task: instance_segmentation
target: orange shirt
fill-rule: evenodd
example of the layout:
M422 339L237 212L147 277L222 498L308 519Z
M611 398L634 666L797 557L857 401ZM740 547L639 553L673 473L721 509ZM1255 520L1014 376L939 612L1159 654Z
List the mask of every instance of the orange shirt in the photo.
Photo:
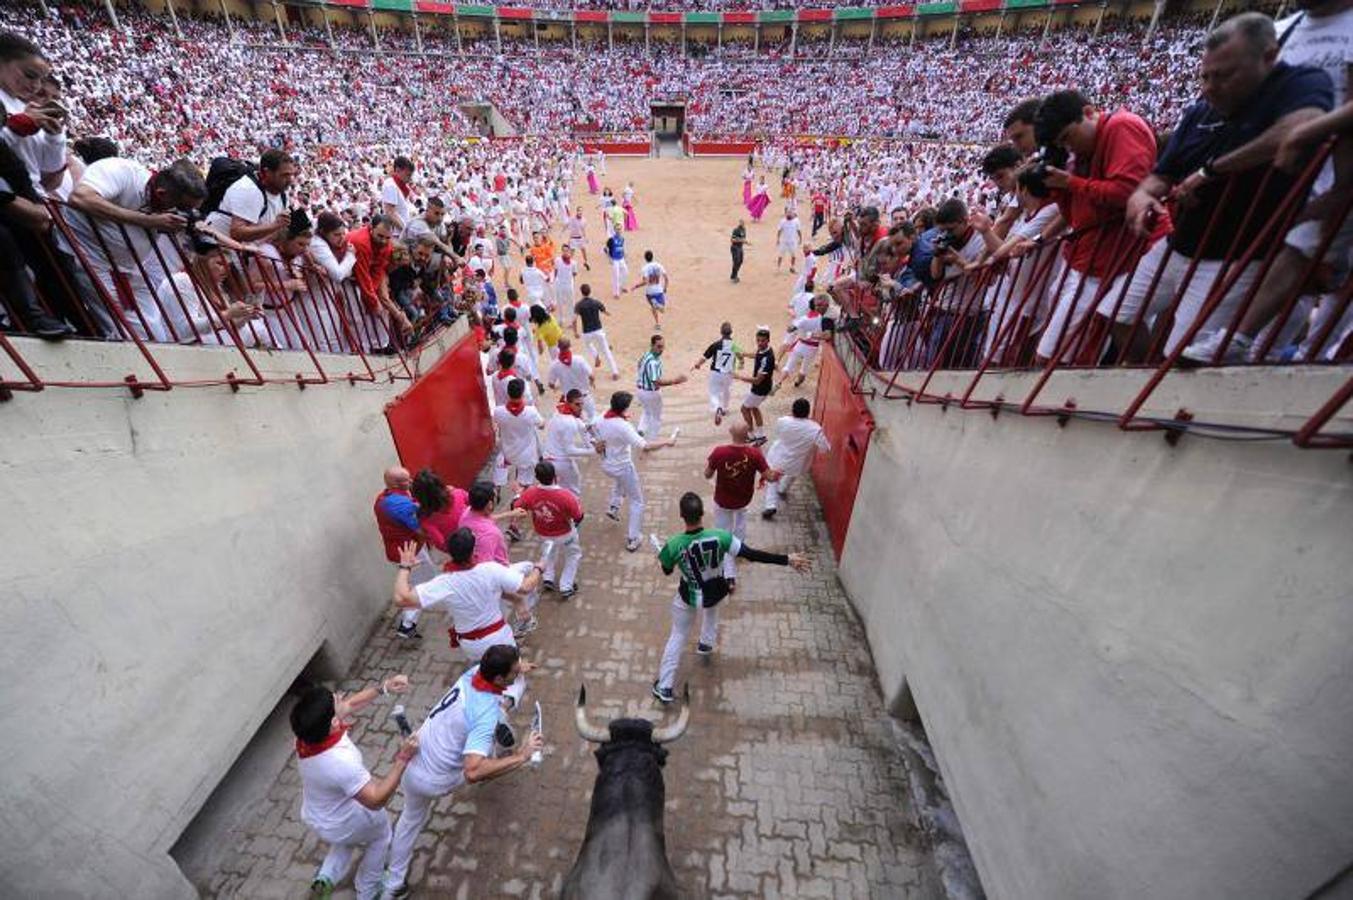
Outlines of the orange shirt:
M533 258L536 265L547 278L552 278L554 273L556 246L551 238L546 237L541 244L531 246L529 251Z

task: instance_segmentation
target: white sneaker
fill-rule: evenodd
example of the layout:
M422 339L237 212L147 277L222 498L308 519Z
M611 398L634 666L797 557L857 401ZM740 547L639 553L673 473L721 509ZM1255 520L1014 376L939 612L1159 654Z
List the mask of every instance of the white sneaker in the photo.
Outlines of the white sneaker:
M1211 365L1226 335L1226 329L1218 329L1191 343L1182 353L1182 358L1201 365ZM1246 363L1254 342L1253 339L1237 331L1233 334L1224 354L1215 364L1219 365L1238 365Z

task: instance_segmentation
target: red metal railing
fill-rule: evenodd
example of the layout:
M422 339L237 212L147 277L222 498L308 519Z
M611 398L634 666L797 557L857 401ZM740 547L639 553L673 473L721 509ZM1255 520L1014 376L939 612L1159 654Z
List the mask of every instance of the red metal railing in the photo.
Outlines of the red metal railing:
M1224 256L1209 260L1202 251L1237 210L1238 179L1226 184L1202 230L1192 259L1126 230L1121 219L1044 242L1036 241L1027 253L997 262L979 264L924 289L899 290L895 283L838 282L833 291L843 310L836 340L838 352L854 358L854 389L882 398L1036 416L1091 418L1114 423L1123 430L1163 430L1172 441L1184 431L1250 439L1289 438L1302 447L1353 447L1353 431L1328 432L1331 424L1353 397L1353 379L1345 383L1298 428L1284 429L1239 422L1201 422L1182 407L1169 417L1143 415L1143 409L1163 384L1201 366L1347 365L1353 358L1353 321L1346 226L1353 203L1352 191L1316 222L1320 237L1311 257L1284 252L1285 238L1301 222L1310 192L1331 153L1328 145L1308 163L1275 205L1268 172L1248 199ZM1085 409L1069 396L1058 406L1039 401L1059 371L1111 368L1143 372L1146 380L1117 408ZM1249 358L1241 364L1226 358L1227 348L1264 291L1267 309L1277 309L1253 340ZM1037 375L1020 397L980 396L979 385L993 370ZM1066 263L1072 251L1090 247L1089 258L1112 261L1093 283ZM1192 360L1184 353L1199 337L1217 332L1221 340L1208 359ZM1341 270L1343 282L1314 292L1306 288L1321 271ZM938 375L950 386L955 372L971 373L959 390L934 390Z
M439 331L444 303L428 310L410 338L391 328L384 314L369 309L351 280L336 281L302 255L285 261L274 248L222 248L219 278L189 250L186 233L156 233L110 220L98 220L62 203L48 202L53 225L49 239L29 241L36 299L43 312L69 320L79 332L72 340L125 341L135 346L149 373L130 373L119 381L44 377L33 353L26 358L10 335L0 332L0 400L9 399L11 390L39 391L49 387L126 388L136 396L147 390L167 391L177 387L232 386L289 383L303 387L340 381L411 380L417 375L418 349ZM219 346L233 349L219 377L176 376L162 348L165 344ZM25 334L29 317L14 298L0 292L0 305L14 334ZM305 371L277 374L274 351L299 351L309 363Z

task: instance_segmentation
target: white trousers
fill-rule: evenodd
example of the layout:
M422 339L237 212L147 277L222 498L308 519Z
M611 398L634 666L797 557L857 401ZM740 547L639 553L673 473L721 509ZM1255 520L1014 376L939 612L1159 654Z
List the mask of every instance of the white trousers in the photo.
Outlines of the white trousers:
M567 536L546 538L541 541L549 546L542 559L543 572L542 580L553 581L557 563L562 559L562 569L557 583L561 591L566 591L574 587L579 566L583 554L577 529L573 529Z
M613 295L618 297L624 287L629 273L627 262L624 259L618 260L611 259L613 287Z
M388 813L384 810L371 810L363 807L352 811L343 825L314 830L317 836L331 846L320 866L318 876L325 878L332 884L338 884L346 874L354 854L360 849L366 847L354 877L354 886L358 900L373 900L379 895L386 856L392 840L392 831Z
M407 769L401 781L401 792L403 796L403 808L394 828L390 846L389 864L385 879L387 890L392 891L405 883L416 840L426 823L437 800L464 784L462 770L455 770L439 782L412 767Z
M1051 315L1043 331L1037 347L1037 356L1047 359L1052 358L1061 340L1061 362L1070 360L1074 347L1082 342L1076 331L1089 313L1097 311L1107 316L1116 304L1127 273L1120 274L1104 293L1102 298L1096 299L1100 289L1101 279L1073 269L1067 276L1056 299ZM1053 282L1054 291L1058 282Z
M538 456L529 456L516 460L510 460L501 452L496 459L493 474L493 482L496 487L502 487L508 483L509 477L514 471L518 484L523 487L534 485L536 481L534 470L536 463L540 460Z
M581 498L581 474L577 463L572 457L556 458L552 457L547 460L554 466L557 484Z
M798 476L785 474L777 482L767 482L765 499L763 508L767 510L773 510L778 509L780 498L785 495L796 480Z
M717 642L718 607L696 609L687 604L678 594L671 604L672 625L661 661L658 680L659 688L673 689L679 667L681 653L688 640L696 617L702 616L699 642L713 647Z
M729 531L741 541L745 539L746 525L746 508L736 509L726 509L714 503L714 528ZM727 553L723 561L723 570L725 577L732 578L736 576L736 565L734 553Z
M505 623L501 628L494 632L481 638L471 640L461 639L460 649L470 664L477 664L483 655L490 647L500 645L516 647L517 645L511 626ZM518 678L513 687L520 683L524 684L524 678Z
M794 374L796 368L803 377L808 375L818 352L818 347L809 345L799 340L790 351L782 372L786 375Z
M659 438L662 424L663 402L660 390L646 390L640 389L635 392L641 407L642 411L637 429L646 439L651 441Z
M574 308L574 289L572 283L564 283L556 280L553 289L554 301L559 312L559 324L566 330L571 329L575 317Z
M641 537L642 518L644 509L644 501L642 489L637 471L631 462L626 468L618 473L607 472L613 482L609 503L610 507L619 509L622 500L628 499L627 539L636 540Z
M728 411L730 407L730 397L732 378L731 374L712 371L709 376L708 391L711 410L717 413L719 410Z
M1167 240L1161 239L1142 257L1126 291L1115 321L1121 323L1132 323L1144 302L1148 310L1143 318L1146 328L1173 301L1192 262L1190 258L1169 249ZM1221 260L1199 260L1192 278L1184 288L1164 350L1168 354L1174 350L1197 318L1207 298L1222 272ZM1246 267L1200 331L1199 336L1229 325L1239 307L1241 301L1253 285L1261 266L1257 260ZM1146 296L1159 269L1160 277L1153 297ZM1113 308L1105 309L1101 303L1101 312L1107 315ZM1105 301L1117 302L1116 294Z
M587 352L596 359L604 359L607 364L612 375L617 375L619 371L605 333L602 328L595 331L583 333L582 340Z

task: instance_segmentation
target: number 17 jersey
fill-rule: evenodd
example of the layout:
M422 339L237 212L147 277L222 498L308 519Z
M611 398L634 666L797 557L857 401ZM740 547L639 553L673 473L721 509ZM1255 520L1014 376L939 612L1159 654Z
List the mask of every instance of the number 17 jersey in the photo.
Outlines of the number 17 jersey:
M679 569L681 577L678 592L682 600L693 607L712 607L728 595L728 584L723 572L723 560L730 553L736 556L741 548L740 540L726 530L705 528L681 533L670 538L659 553L659 560L666 574Z

